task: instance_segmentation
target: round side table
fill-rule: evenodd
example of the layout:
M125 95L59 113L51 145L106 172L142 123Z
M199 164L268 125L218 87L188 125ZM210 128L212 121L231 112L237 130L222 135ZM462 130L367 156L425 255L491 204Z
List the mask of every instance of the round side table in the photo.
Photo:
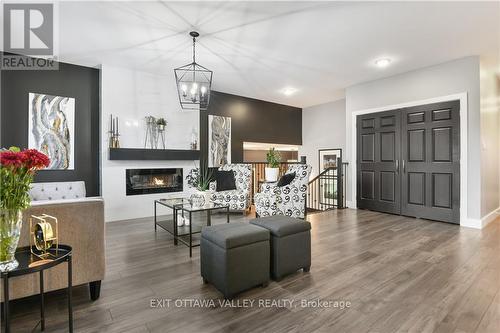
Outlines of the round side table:
M40 315L41 317L40 324L42 332L45 328L44 289L44 272L45 270L67 261L68 283L67 288L68 308L69 332L73 332L72 294L72 248L67 245L59 245L58 249L52 248L48 251L52 254L48 259L44 260L32 254L29 247L22 247L16 250L15 257L19 264L18 267L10 271L0 272L0 276L3 281L4 303L4 332L10 333L9 302L9 279L13 277L25 275L39 272L40 302Z

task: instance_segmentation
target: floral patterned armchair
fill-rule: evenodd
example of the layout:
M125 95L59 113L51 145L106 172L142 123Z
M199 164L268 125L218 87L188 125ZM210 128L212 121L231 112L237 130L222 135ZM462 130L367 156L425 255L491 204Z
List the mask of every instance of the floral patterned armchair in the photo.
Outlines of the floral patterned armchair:
M295 177L290 184L280 187L275 183L266 183L261 186L261 192L256 194L254 199L257 216L261 217L275 215L284 215L297 218L305 218L305 206L307 195L307 188L312 167L304 164L295 164L288 167L286 174L296 172Z
M216 182L212 182L210 185L210 190L214 191L211 197L211 200L216 203L225 204L229 204L231 210L240 210L244 212L250 207L251 191L251 182L252 170L250 164L228 164L219 168L219 170L228 171L230 170L234 172L235 176L236 190L231 190L216 192Z

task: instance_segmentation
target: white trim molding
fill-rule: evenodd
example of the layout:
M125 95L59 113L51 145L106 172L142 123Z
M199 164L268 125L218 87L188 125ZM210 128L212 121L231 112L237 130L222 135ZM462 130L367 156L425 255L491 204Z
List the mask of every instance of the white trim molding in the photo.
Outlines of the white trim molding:
M498 207L498 208L485 215L485 216L480 219L468 219L463 223L461 223L461 226L466 227L477 229L481 229L485 228L488 224L494 221L499 217L500 217L500 207Z
M483 228L487 226L490 223L494 221L499 217L500 217L500 207L498 207L498 208L492 211L481 219L482 224L481 227Z
M404 103L362 110L354 111L351 115L352 119L351 124L351 157L352 165L351 182L352 204L349 208L356 208L357 204L357 165L356 120L358 115L373 113L423 105L450 101L459 100L460 104L460 225L466 227L480 228L485 227L480 219L479 222L468 219L467 209L468 207L468 195L467 191L468 179L467 167L468 129L468 97L467 92L461 93L408 102Z

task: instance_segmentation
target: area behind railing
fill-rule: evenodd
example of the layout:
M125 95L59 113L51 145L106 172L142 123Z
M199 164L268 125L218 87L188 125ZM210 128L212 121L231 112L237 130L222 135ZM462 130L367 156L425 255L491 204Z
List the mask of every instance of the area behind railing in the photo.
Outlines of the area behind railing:
M336 167L328 168L309 181L307 194L306 207L308 213L315 212L336 208L346 208L345 195L346 188L345 181L348 163L344 163L339 157ZM253 202L254 194L259 192L261 185L265 180L265 174L266 162L251 162L252 168L252 189L251 197ZM283 162L279 164L280 176L284 174L290 165L297 164L301 162Z
M335 167L331 167L324 170L310 181L308 185L306 208L308 212L313 212L322 211L335 208L346 208L345 195L346 188L345 181L348 163L344 163L339 157Z

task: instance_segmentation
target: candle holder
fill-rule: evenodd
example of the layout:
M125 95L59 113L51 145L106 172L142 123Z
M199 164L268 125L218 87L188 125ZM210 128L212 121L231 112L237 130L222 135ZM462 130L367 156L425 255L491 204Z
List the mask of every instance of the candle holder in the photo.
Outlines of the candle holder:
M120 148L119 136L120 136L118 128L119 126L119 122L118 117L114 118L111 114L110 116L110 130L108 131L109 137L109 147L112 148Z
M157 148L157 133L156 118L152 116L147 116L145 117L146 125L146 133L145 137L144 148L148 148L148 144L152 150Z

